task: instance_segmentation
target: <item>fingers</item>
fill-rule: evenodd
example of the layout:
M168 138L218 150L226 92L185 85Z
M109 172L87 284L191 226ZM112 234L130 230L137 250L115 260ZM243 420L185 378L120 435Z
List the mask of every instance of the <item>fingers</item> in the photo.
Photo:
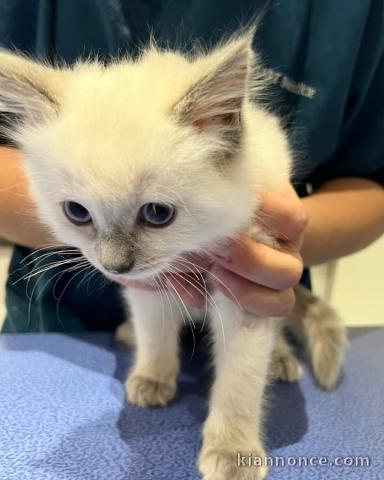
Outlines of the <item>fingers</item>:
M308 216L301 201L290 185L285 189L284 194L278 194L271 192L263 192L260 194L261 202L260 209L258 216L268 231L278 238L289 243L301 242L303 234L306 228L308 221Z
M295 302L295 296L292 288L279 291L275 291L249 281L215 264L211 269L212 276L210 278L215 287L222 292L225 296L239 304L246 310L257 316L264 317L278 317L287 315L293 307Z
M248 237L242 236L239 241L233 242L229 245L220 247L220 250L212 252L215 262L228 270L249 281L276 290L282 290L290 288L297 284L301 277L303 269L303 265L299 253L279 251L265 245L257 243Z

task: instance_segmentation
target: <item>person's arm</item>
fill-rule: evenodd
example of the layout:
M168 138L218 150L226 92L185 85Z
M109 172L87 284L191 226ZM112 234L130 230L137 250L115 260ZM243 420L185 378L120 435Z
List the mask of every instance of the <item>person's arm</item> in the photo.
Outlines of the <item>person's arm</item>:
M305 266L308 266L319 264L351 254L367 246L384 233L384 189L376 182L362 178L341 178L327 182L314 194L302 200L308 215L308 223L301 252Z
M19 245L35 248L51 245L55 243L54 239L45 227L39 222L34 204L31 198L28 182L21 163L20 154L17 149L0 146L0 237Z

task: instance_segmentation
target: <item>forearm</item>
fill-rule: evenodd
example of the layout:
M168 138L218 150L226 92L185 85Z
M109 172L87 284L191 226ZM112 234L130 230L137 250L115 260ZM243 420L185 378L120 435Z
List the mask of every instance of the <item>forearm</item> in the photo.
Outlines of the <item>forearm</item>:
M301 252L306 266L320 264L355 252L365 247L381 236L384 232L384 190L378 183L362 178L340 178L328 182L312 195L303 199L303 203L308 215L308 224Z
M13 243L30 247L40 247L53 244L55 241L46 228L39 222L33 200L31 196L27 179L23 170L19 152L12 148L0 147L0 236L8 240Z

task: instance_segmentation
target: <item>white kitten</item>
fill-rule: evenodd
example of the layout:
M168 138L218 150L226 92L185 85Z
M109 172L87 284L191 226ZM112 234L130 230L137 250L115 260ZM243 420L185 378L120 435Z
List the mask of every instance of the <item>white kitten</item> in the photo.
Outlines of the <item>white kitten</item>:
M137 61L126 60L106 67L96 62L80 63L71 68L53 69L5 52L0 52L0 110L17 118L5 132L21 149L41 218L64 244L77 246L91 263L107 275L135 279L153 278L161 282L161 273L173 268L189 266L181 256L187 252L202 252L217 242L244 231L259 241L274 243L254 222L259 190L279 191L290 180L291 156L286 137L275 117L250 100L264 85L255 74L257 63L251 48L251 35L231 39L210 52L193 57L149 47ZM261 439L262 402L273 350L277 320L268 318L252 321L251 315L218 292L214 292L210 305L210 325L214 341L216 376L212 390L208 417L205 423L199 465L204 480L262 479L267 469L237 468L237 453L265 456ZM123 292L131 307L137 347L136 362L126 383L128 400L141 406L164 405L175 396L178 369L178 338L182 320L182 310L176 293L169 291L168 302L157 292L128 288ZM324 387L333 387L339 372L344 334L338 319L327 311L328 322L319 322L311 336L322 342L313 361L313 343L309 342L315 374ZM274 358L274 376L291 380L299 378L298 365L279 329ZM311 311L299 319L293 315L291 323L304 337L308 336Z

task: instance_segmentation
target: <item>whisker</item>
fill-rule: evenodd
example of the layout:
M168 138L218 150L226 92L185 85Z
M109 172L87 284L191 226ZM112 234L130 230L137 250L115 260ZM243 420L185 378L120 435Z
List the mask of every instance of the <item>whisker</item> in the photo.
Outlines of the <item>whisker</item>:
M76 288L78 288L84 283L88 280L86 279L90 280L93 275L93 274L98 273L98 271L93 265L89 264L89 267L90 271L86 273L76 286ZM89 281L88 284L89 286Z
M173 271L174 274L178 276L185 281L193 288L202 295L205 301L205 305L204 316L201 329L199 330L202 332L204 328L208 313L208 303L210 303L214 308L218 309L217 305L209 291L208 291L204 276L202 273L199 273L199 277L204 285L204 290L200 288L186 277L184 277L177 271ZM183 286L186 291L185 287Z
M179 286L187 293L192 297L194 296L188 291L185 286L181 284L172 270L168 270L168 273ZM195 324L191 315L190 316L190 320L191 324L194 329L196 328Z
M193 266L198 270L205 272L213 278L225 288L229 293L233 299L242 310L243 308L242 306L235 295L229 287L223 281L210 271L204 268L189 261L182 257L181 257L177 260L179 261L183 260L184 262L188 262L184 264Z
M60 276L57 278L53 287L53 295L56 301L57 299L58 301L58 297L56 294L56 290L57 286L61 279L64 274L71 272L80 268L84 267L88 265L88 263L85 259L85 261L79 263L62 271Z
M56 314L58 319L60 323L62 323L60 317L59 311L60 305L60 303L63 297L69 286L76 277L83 272L89 267L87 266L85 267L83 267L80 271L76 273L70 278L65 286L62 291L60 297L59 295L58 301L56 307Z
M78 259L73 259L54 262L37 271L32 271L31 273L27 274L14 282L12 285L16 284L20 281L29 279L41 274L58 267L69 264L78 262L83 259L81 257Z
M29 328L31 317L32 304L34 293L39 284L39 283L44 276L43 277L43 274L41 278L37 279L30 295L28 296L28 292L27 294L28 298L29 298L28 309L28 317L27 328ZM39 297L44 291L47 284L51 282L54 278L60 275L61 276L66 272L60 271L58 272L57 272L53 275L49 277L43 285L36 299L36 301ZM71 267L66 271L70 271L75 268L80 268L78 267L80 266L76 265L73 267Z
M76 250L70 251L63 250L59 251L54 251L50 252L40 255L36 258L31 259L27 262L24 261L27 259L23 259L25 266L28 266L39 261L39 262L45 258L46 258L53 255L63 256L68 255L72 255L75 253L79 253L79 251L74 251Z
M55 249L59 247L67 247L64 245L53 245L47 244L49 245L44 245L44 246L37 249L35 249L29 254L20 261L20 263L24 263L30 257L40 252L40 251L44 251L50 249L50 250Z
M187 326L187 323L184 314L183 310L181 308L180 304L175 298L169 290L167 286L166 282L163 276L166 277L161 272L158 277L163 288L164 293L166 293L166 295L170 304L172 311L172 300L174 301L173 302L178 308L180 315L181 318L185 327Z
M195 347L196 343L194 331L191 325L191 322L193 326L193 321L188 309L185 304L180 295L172 284L173 283L169 283L170 288L171 287L173 292L175 293L184 309L188 319L189 319L189 324L193 339L193 355L195 351ZM171 290L170 293L172 294Z
M214 298L206 288L205 294L206 304L206 312L204 318L203 324L201 330L202 331L206 319L207 311L207 302L209 302L212 307L216 310L221 325L223 340L223 348L226 349L226 340L225 335L224 324L222 316L219 308ZM188 282L194 288L203 295L203 293L201 290L196 287L196 285L191 282L190 282L184 277L180 277L182 278Z

